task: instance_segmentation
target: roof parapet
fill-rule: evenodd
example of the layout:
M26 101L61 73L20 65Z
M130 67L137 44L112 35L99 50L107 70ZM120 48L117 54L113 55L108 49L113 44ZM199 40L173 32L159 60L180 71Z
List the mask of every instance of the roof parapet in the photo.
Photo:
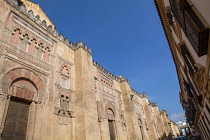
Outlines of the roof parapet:
M149 105L151 105L153 107L158 107L157 103L155 102L153 103L149 101Z
M147 98L148 100L147 94L145 92L141 93L139 93L135 90L132 88L131 87L131 92L138 96L142 98Z
M86 51L91 55L93 55L91 53L91 49L86 46L88 45L84 44L83 43L82 41L78 41L77 44L74 44L74 50L76 50L80 48L82 48Z
M124 82L122 81L125 79L123 76L124 79L123 78L122 80L122 76L116 76L105 69L103 68L105 67L103 67L95 61L93 59L93 65L95 66L106 74L108 75L113 79L119 82ZM126 79L126 80L127 80L128 79Z

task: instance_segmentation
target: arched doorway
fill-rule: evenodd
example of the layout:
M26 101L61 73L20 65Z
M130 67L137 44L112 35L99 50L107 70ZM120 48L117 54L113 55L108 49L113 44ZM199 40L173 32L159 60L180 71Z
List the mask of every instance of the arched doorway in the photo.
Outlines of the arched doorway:
M0 126L0 139L6 140L9 139L9 140L18 139L24 140L25 139L33 139L34 126L35 122L36 108L37 104L42 104L43 102L44 96L46 92L44 86L44 85L40 77L35 73L28 69L24 68L15 68L4 74L4 76L1 80L1 85L2 89L1 93L4 98L2 98L3 112L0 116L1 125ZM17 119L17 118L21 118L22 119ZM19 121L24 121L22 122Z
M116 135L114 121L115 116L114 118L114 113L112 109L110 108L108 108L107 111L108 124L109 128L110 140L115 140L116 139Z
M5 118L4 126L2 134L2 140L22 140L26 139L27 130L29 114L30 105L34 99L37 95L37 91L36 87L30 80L22 78L17 78L19 79L14 80L11 85L9 89L10 98L7 111Z

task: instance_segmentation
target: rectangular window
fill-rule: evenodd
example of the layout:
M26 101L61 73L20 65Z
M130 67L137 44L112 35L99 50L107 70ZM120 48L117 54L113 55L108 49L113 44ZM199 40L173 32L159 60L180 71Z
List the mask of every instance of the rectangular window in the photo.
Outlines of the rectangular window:
M67 88L67 80L63 78L62 79L61 85L63 88Z
M195 51L199 57L204 55L207 54L208 43L209 35L209 30L202 22L193 9L191 5L186 1L188 0L170 0L170 3L173 14L176 19L180 25L180 26L191 44Z

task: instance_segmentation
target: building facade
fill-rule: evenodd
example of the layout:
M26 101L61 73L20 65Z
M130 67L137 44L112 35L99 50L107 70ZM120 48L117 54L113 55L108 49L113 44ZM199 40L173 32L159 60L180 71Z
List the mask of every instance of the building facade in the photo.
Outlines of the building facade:
M209 39L210 11L209 7L210 1L206 0L154 0L166 35L171 51L175 64L180 85L180 101L185 111L187 121L192 129L196 129L200 134L203 139L210 139L210 82L209 77L210 73L209 69L210 59L210 44Z
M21 140L25 139L30 140L107 140L144 140L167 139L178 136L179 132L178 128L175 123L168 119L167 112L164 110L160 111L156 103L151 103L148 99L145 93L138 93L130 87L127 79L122 76L115 76L106 70L96 62L92 60L92 55L90 49L80 41L76 45L71 42L56 30L54 25L42 10L38 4L25 0L0 0L0 135L0 140Z

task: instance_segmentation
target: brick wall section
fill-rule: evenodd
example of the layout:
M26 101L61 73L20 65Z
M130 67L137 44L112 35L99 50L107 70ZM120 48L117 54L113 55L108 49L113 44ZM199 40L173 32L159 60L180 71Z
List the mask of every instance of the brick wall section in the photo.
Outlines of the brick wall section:
M43 57L43 61L48 62L49 60L50 51L49 47L46 47L44 51Z
M14 30L14 31L11 38L10 43L12 45L16 47L18 47L20 39L21 38L19 38L21 34L20 29L18 29Z
M28 48L28 53L33 56L34 56L36 51L36 47L35 47L37 43L36 41L37 40L33 38L31 41L31 43Z
M20 45L19 46L20 50L25 51L26 51L28 43L29 43L29 36L30 35L27 34L23 35L23 36L20 41Z

